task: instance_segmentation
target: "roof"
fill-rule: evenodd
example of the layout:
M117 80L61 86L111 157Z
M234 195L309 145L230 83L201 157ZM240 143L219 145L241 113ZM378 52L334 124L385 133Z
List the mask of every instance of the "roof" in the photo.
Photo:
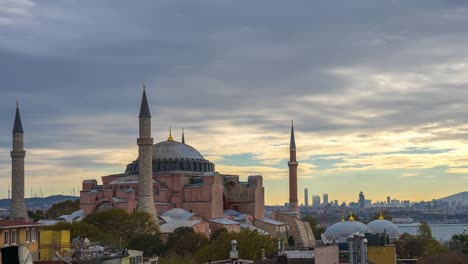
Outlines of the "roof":
M64 220L68 222L79 221L83 219L84 217L84 211L82 210L78 210L69 215L63 215L57 218L60 220Z
M24 133L23 130L20 114L18 105L17 104L15 117L14 124L14 125L12 133Z
M334 224L327 228L324 234L326 235L327 239L332 240L336 240L342 242L346 241L347 237L351 234L358 233L368 233L369 231L369 227L364 224L358 221L341 221L343 222L338 222Z
M184 209L180 208L173 208L161 214L161 216L166 222L166 218L165 220L164 217L170 217L167 220L170 221L170 218L172 219L179 220L188 220L195 214L188 211Z
M215 218L214 219L210 219L206 220L208 221L219 224L226 225L238 225L241 223L225 218Z
M5 220L1 219L0 222L0 229L3 228L20 227L38 226L40 226L41 225L36 223L30 222L21 221L11 220Z
M260 221L270 224L279 226L283 225L287 225L287 223L286 223L268 218L264 217L266 218L260 219L256 219L256 221Z
M245 221L245 220L248 216L247 214L241 213L235 210L229 209L228 210L224 210L224 216L230 216L236 221Z
M186 159L205 160L203 156L194 148L192 146L175 141L164 141L153 145L153 159Z
M240 226L243 229L247 229L252 231L256 231L260 234L264 235L268 235L269 233L266 231L253 225L245 223L241 223Z
M395 224L390 221L382 219L378 219L370 222L366 225L369 227L371 233L376 234L376 233L380 234L384 234L385 233L394 238L400 237L401 233L399 229Z
M160 226L160 232L163 233L170 233L174 232L175 229L182 227L192 227L201 222L203 220L191 220L187 221L178 221L174 222L166 223Z
M143 94L142 99L139 116L139 118L151 118L151 116L149 106L147 99L145 90L143 90Z

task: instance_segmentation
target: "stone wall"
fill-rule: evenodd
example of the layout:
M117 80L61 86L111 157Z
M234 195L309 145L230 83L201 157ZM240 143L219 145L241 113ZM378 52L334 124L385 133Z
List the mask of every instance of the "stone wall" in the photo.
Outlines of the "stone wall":
M315 239L311 227L309 223L301 220L296 216L292 214L283 213L279 212L275 212L271 214L272 219L287 223L289 226L289 235L294 236L295 246L300 247L315 247Z

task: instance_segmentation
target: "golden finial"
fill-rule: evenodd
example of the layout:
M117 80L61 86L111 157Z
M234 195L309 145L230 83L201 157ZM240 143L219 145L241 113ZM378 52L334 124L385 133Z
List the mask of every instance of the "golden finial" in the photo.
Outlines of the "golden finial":
M341 218L341 222L344 222L344 215L342 214Z
M350 221L355 221L354 217L353 216L352 211L350 211L350 217L347 219Z
M170 126L169 131L169 136L167 140L169 141L173 141L174 140L172 136L172 129Z
M378 220L379 219L380 220L384 220L384 218L381 210L380 213Z

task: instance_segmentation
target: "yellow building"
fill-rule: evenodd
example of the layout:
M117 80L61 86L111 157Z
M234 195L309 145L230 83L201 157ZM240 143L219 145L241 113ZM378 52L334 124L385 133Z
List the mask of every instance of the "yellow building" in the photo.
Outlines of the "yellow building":
M70 240L70 230L41 230L40 235L40 260L51 260L57 253L61 256L65 257L71 255Z
M394 245L388 245L386 246L369 246L367 249L368 257L368 261L377 264L396 264L396 249Z
M39 236L38 229L41 225L30 222L19 221L5 220L0 220L0 248L11 246L17 246L22 245L28 248L31 253L34 260L38 260L39 244ZM2 262L0 256L0 264L4 264Z

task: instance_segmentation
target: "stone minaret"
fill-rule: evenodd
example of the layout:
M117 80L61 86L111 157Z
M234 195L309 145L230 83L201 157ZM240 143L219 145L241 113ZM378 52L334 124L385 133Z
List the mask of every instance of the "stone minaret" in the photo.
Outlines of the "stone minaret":
M296 149L293 122L291 125L290 153L290 161L288 162L289 170L289 204L290 208L289 208L291 212L298 212L298 208L297 187L297 171L298 163L296 160Z
M138 158L139 164L139 176L138 197L137 210L148 213L156 218L157 216L154 203L153 190L153 176L152 163L153 143L153 139L151 136L151 116L146 95L144 88L139 117L139 138L136 140L139 148L139 154Z
M17 104L15 120L13 130L13 144L11 153L12 163L12 191L11 200L10 219L12 220L29 221L27 211L25 206L24 197L24 161L26 153L24 149L24 135L19 109Z

